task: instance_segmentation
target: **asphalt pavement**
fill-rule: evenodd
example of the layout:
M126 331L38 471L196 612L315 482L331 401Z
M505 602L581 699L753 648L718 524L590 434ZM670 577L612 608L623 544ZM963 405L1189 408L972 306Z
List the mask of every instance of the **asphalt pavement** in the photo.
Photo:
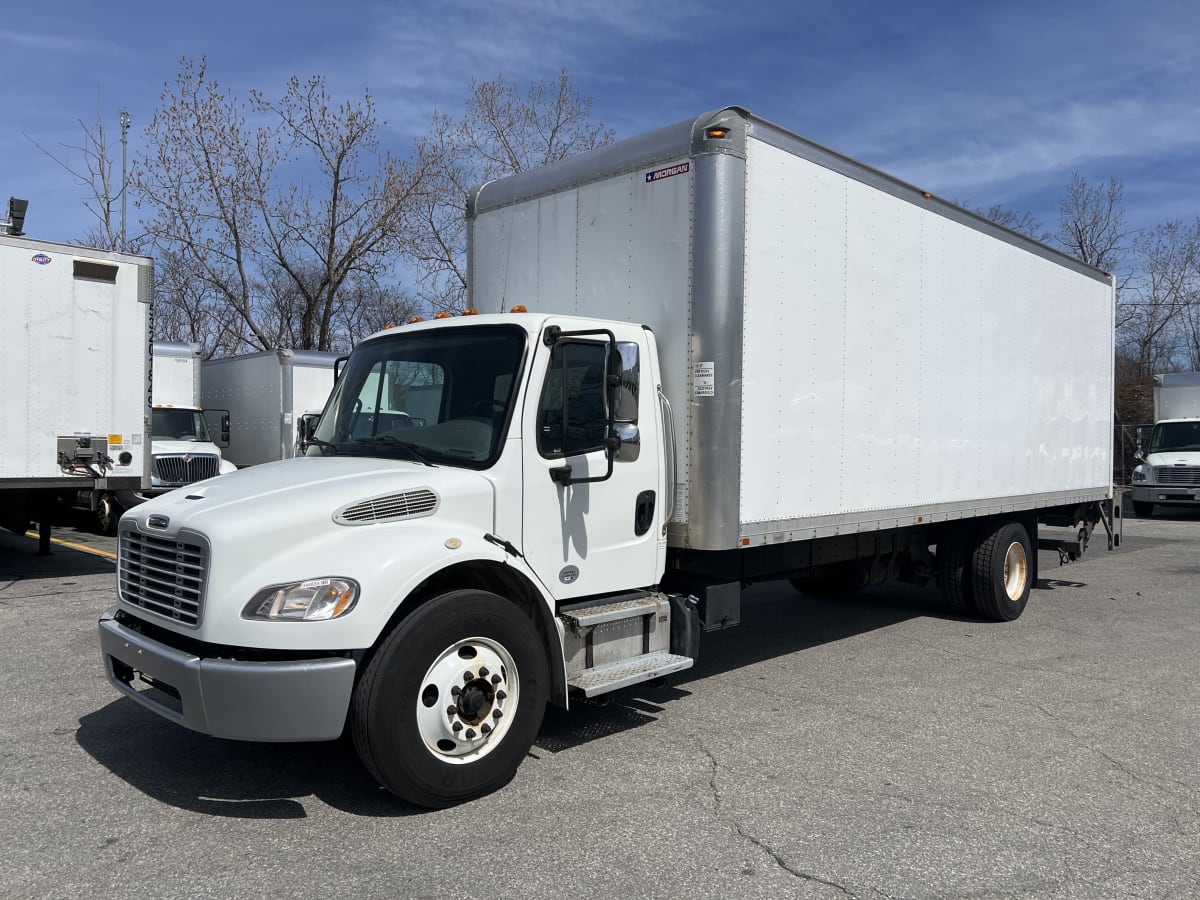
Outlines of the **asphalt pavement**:
M537 743L509 787L474 803L433 813L410 807L378 788L362 770L348 742L259 745L211 739L176 727L118 696L103 678L95 622L115 595L114 539L58 528L51 556L38 557L35 539L0 532L0 666L6 693L0 711L1 898L357 897L420 898L1081 898L1200 896L1200 589L1200 512L1171 517L1125 521L1125 547L1109 554L1098 540L1081 561L1059 569L1056 557L1041 553L1041 585L1021 620L1000 625L956 616L932 590L890 585L849 600L800 595L784 584L754 586L745 593L742 626L704 636L699 664L666 687L629 689L602 703L549 711Z

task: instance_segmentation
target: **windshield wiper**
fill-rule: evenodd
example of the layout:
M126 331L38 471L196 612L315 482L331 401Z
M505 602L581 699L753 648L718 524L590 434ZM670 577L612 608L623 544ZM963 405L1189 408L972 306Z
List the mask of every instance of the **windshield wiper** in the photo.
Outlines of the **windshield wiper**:
M316 445L321 451L322 455L326 456L338 454L336 444L313 437L309 437L305 442L305 446L312 445Z
M408 452L413 459L429 467L437 467L421 454L412 443L401 440L389 434L376 436L360 437L355 439L357 443L379 443L400 448Z

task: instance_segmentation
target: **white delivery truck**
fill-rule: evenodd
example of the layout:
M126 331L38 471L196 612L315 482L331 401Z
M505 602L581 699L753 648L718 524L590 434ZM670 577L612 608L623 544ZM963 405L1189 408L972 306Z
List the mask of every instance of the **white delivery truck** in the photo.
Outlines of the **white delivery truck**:
M228 409L231 416L229 455L241 468L296 456L305 417L314 418L322 411L334 385L334 366L340 354L330 352L280 349L206 361L203 365L203 400L205 406Z
M1135 515L1150 518L1156 505L1171 507L1200 507L1200 372L1157 374L1153 381L1154 421L1148 454L1142 455L1140 428L1138 454L1140 464L1133 470L1131 496Z
M141 506L121 520L118 600L98 624L108 679L129 697L181 725L224 738L270 741L334 739L347 728L367 769L385 787L417 804L442 807L490 792L510 779L536 737L547 700L561 705L690 668L704 631L737 624L743 585L778 578L805 588L854 588L893 578L940 583L945 594L975 615L1001 620L1019 617L1036 582L1040 523L1066 527L1059 551L1074 557L1098 521L1120 540L1112 502L1113 286L1110 277L733 107L478 188L468 199L471 298L484 313L412 323L373 335L352 351L303 457L256 467Z
M100 507L100 526L106 533L113 532L122 510L154 496L209 478L237 470L236 466L223 457L221 447L229 444L229 410L206 410L201 407L201 347L195 342L154 341L152 351L152 401L151 420L152 454L151 484L146 490L124 493L116 498L117 508ZM214 441L208 421L209 416L216 418L218 431Z
M6 527L22 533L34 519L40 526L40 553L49 551L50 527L58 512L81 502L96 511L118 492L139 490L150 481L147 427L150 380L150 335L153 276L152 261L145 257L51 243L22 237L0 236L0 291L5 315L0 362L0 413L8 438L0 459L0 514Z

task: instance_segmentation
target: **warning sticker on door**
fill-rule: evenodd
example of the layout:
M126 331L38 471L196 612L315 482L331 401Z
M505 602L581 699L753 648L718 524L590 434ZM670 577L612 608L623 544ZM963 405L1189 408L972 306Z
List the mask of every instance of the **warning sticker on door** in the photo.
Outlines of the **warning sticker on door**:
M693 365L693 396L715 396L715 362L698 362Z

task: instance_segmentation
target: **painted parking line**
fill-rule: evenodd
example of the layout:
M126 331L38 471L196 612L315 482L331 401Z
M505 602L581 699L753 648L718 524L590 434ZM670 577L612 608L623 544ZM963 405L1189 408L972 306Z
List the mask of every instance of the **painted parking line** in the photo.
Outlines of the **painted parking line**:
M51 537L50 539L51 543L66 547L72 549L113 560L117 560L117 554L106 550L86 545ZM25 536L36 540L39 536L37 532L33 531L26 531Z

